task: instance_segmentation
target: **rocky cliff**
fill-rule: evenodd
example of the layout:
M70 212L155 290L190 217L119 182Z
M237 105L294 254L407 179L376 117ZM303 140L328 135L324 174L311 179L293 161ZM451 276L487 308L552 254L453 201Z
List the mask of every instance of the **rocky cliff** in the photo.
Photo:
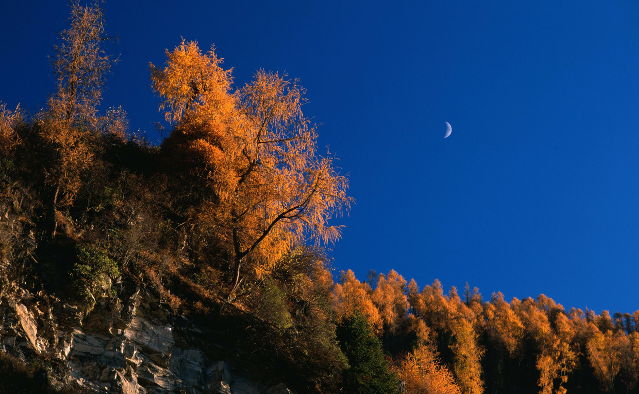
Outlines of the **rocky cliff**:
M117 296L98 299L91 308L58 299L42 290L36 292L10 280L0 281L0 351L28 363L36 363L40 366L40 374L47 376L45 385L55 390L68 390L75 392L140 394L145 393L166 393L283 394L292 392L283 384L265 385L236 374L220 355L233 353L233 349L216 341L214 332L224 327L198 326L186 318L174 315L160 300L160 296L150 289L132 285ZM0 391L12 392L9 387L0 387Z

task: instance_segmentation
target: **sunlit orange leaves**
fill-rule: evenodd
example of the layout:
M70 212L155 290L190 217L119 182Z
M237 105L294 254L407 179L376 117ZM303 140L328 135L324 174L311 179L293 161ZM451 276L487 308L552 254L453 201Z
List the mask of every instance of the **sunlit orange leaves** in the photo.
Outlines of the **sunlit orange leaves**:
M223 61L216 56L213 46L208 53L203 54L195 42L183 42L173 51L166 51L167 60L165 68L161 70L150 63L152 85L154 89L163 99L160 109L165 111L166 120L173 123L179 123L185 117L198 117L203 121L209 123L219 121L224 122L226 117L235 110L236 105L234 96L230 92L232 82L231 70L224 70L219 66ZM189 118L187 122L193 122Z
M221 62L212 49L204 55L194 42L182 42L173 52L167 51L167 61L164 70L151 65L152 86L163 99L161 106L167 119L176 125L162 148L178 168L205 185L196 200L199 204L191 208L192 216L200 228L213 228L233 258L234 278L230 293L234 292L243 274L261 277L269 273L276 262L296 245L307 241L334 242L340 237L340 227L327 224L331 217L349 207L352 199L346 195L347 179L337 173L331 156L317 156L317 134L302 113L303 89L275 73L257 72L254 81L233 92L231 72L220 67Z
M398 322L407 315L409 309L409 305L406 293L406 282L403 277L392 269L387 276L380 274L377 281L377 285L372 294L372 298L378 309L386 327L393 333L398 329Z
M440 362L436 356L435 350L429 345L420 345L403 360L400 363L397 369L398 376L404 383L403 389L406 394L461 394L462 392L455 382L454 377L450 371L444 366Z
M333 293L334 299L334 307L338 321L349 316L360 313L366 318L370 326L374 328L379 333L383 326L383 321L376 306L373 302L371 296L372 290L367 283L363 283L356 279L354 272L351 270L341 273L340 282L335 284Z
M19 142L19 138L15 130L16 125L21 119L20 109L19 107L14 111L6 110L6 104L0 102L0 157L7 159L10 158L12 151Z
M56 94L51 97L49 104L50 109L54 117L63 118L68 121L80 119L91 122L95 119L96 109L101 100L105 76L109 71L114 59L104 53L102 42L109 39L104 34L104 27L103 12L97 0L92 6L81 6L79 1L73 0L71 6L70 27L61 33L61 43L55 46L56 54L52 61L54 72L58 80L58 88Z

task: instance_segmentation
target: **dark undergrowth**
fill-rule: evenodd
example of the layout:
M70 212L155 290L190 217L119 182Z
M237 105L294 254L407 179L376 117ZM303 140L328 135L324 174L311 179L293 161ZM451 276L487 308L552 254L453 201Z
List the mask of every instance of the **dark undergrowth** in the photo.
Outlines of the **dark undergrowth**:
M44 365L42 361L37 362L27 363L15 357L9 355L0 351L0 393L13 394L62 394L85 393L81 389L68 387L63 389L56 389L49 384L48 377L50 366Z

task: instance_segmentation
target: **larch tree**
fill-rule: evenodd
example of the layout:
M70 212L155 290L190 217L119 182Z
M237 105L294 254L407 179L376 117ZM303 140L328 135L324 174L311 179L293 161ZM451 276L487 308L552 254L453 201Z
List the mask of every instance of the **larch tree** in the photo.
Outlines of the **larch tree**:
M19 143L19 138L15 129L22 118L19 105L14 112L13 111L6 109L6 104L0 102L0 168L2 168L2 160L10 160L16 147Z
M472 323L463 318L458 318L453 321L451 325L454 341L451 347L454 359L453 368L457 381L462 393L467 394L482 394L484 389L481 377L482 370L481 365L481 361L484 351L478 344L478 334L474 331Z
M57 92L50 98L49 107L56 117L71 121L93 122L102 96L102 88L105 82L105 76L109 72L114 59L106 54L102 48L102 42L111 39L104 34L104 15L98 0L91 6L82 6L78 0L73 0L71 4L71 15L69 19L70 27L60 33L62 44L54 46L55 56L52 60L52 64L57 80Z
M512 306L512 308L523 325L526 338L534 345L536 354L536 367L539 373L538 384L543 394L552 394L554 389L554 380L558 377L558 367L556 354L552 351L555 338L550 322L546 313L554 303L549 302L553 300L551 300L542 295L540 303L530 298L525 298L522 302Z
M418 286L415 280L411 279L412 280L408 283L407 292L407 296L412 313L418 317L423 319L426 307Z
M619 312L615 312L612 319L613 320L614 330L615 332L624 331L626 330L626 325L625 325L623 313Z
M541 389L540 394L553 394L557 392L554 389L554 381L556 377L556 365L555 361L551 355L547 354L547 352L544 352L537 357L536 367L539 372L538 384Z
M425 344L420 344L400 362L396 369L398 377L403 383L403 392L407 394L461 394L462 392L455 382L453 374L442 364L437 356L437 352L431 345Z
M600 384L603 391L608 392L614 389L614 382L622 367L622 355L623 341L620 340L620 336L614 334L610 331L603 333L597 330L587 343L587 349L588 359Z
M603 310L601 314L602 315L597 316L595 320L595 323L599 329L602 333L606 333L615 329L615 326L613 321L608 310Z
M627 334L629 334L633 333L635 329L634 326L632 317L629 313L625 313L623 314L624 326L624 330L625 330Z
M356 279L354 272L350 270L341 273L339 282L334 285L333 292L333 302L334 308L338 322L351 316L358 313L362 314L366 319L371 327L378 333L382 331L383 327L383 320L371 297L372 291L368 283L363 283Z
M633 332L622 341L624 342L622 358L622 374L623 380L628 390L633 390L639 381L639 333Z
M489 336L498 348L506 350L510 358L514 358L519 355L522 345L522 341L524 332L524 328L520 320L517 316L511 309L509 304L505 301L502 293L498 293L491 299L491 305L494 306L487 320L487 329Z
M632 313L631 319L633 327L635 332L639 331L639 310L636 311Z
M556 303L551 299L542 294L535 300L528 298L521 302L511 303L511 308L523 324L525 340L533 345L533 351L536 355L536 365L539 375L537 382L543 394L563 393L567 390L565 386L570 375L577 365L579 357L579 344L574 340L579 331L578 325L568 317L561 305ZM582 313L573 309L569 315L580 321Z
M379 311L386 329L393 333L399 328L401 320L406 317L409 309L409 305L406 293L406 280L399 274L395 270L391 270L387 276L380 274L377 281L377 285L372 294L372 299Z
M453 285L449 291L448 298L449 307L451 311L451 313L467 320L470 322L476 322L478 317L476 311L468 307L466 303L462 301L460 297L457 292L457 288Z
M91 143L97 124L97 109L102 97L102 88L105 82L105 77L114 61L111 57L106 55L101 46L103 42L110 38L104 35L104 15L97 0L92 6L82 6L79 1L75 0L71 4L70 27L60 33L61 43L54 47L55 54L51 62L57 81L57 89L48 102L48 111L40 121L43 139L50 147L54 155L51 166L46 169L47 183L53 187L52 212L54 224L53 235L55 237L58 220L58 206L71 206L82 183L82 177L95 159Z
M253 82L232 93L230 71L222 69L213 48L204 55L194 42L183 43L172 52L167 51L168 60L163 70L150 64L152 87L162 98L166 118L174 123L175 127L163 147L182 163L187 163L189 169L206 187L193 214L202 226L210 228L228 248L233 273L228 298L233 298L243 275L254 275L258 278L268 274L276 262L296 245L304 242L331 243L340 238L340 227L329 225L329 218L349 208L352 199L346 195L347 178L337 173L332 156L321 157L317 155L317 133L302 112L304 90L295 83L277 74L258 71Z
M440 281L436 279L432 285L426 285L420 294L420 298L416 304L424 309L415 311L424 319L437 330L441 331L445 331L450 329L454 317L453 314L456 310L456 306L452 306L448 298L443 293L443 289Z
M195 42L183 42L173 51L166 51L167 60L165 69L160 69L150 64L152 86L162 99L160 110L165 110L165 119L175 126L168 137L161 146L169 165L177 176L186 177L187 194L190 200L185 203L193 210L198 208L191 207L208 200L216 203L229 198L236 181L234 163L240 150L235 135L241 133L238 98L233 93L231 71L221 68L222 59L217 58L213 48L204 55Z
M558 314L555 319L554 330L549 331L545 336L541 351L537 358L536 366L540 374L538 382L543 394L563 394L567 392L567 388L564 385L568 382L568 378L570 374L577 365L579 347L573 340L575 333L571 324L568 318L565 314Z
M408 287L408 293L411 304L415 313L430 325L438 335L439 346L445 345L441 342L445 337L450 337L450 342L445 344L452 351L452 368L459 388L463 394L481 394L484 389L481 378L482 370L481 361L484 351L479 345L479 337L474 328L475 313L465 305L457 293L456 288L452 287L448 296L444 295L441 283L436 279L433 284L426 286L420 294L416 285L413 280Z

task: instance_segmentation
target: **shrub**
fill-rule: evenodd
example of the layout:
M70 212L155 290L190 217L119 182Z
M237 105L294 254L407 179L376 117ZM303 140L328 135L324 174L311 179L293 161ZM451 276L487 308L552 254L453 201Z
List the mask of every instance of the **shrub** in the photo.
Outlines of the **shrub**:
M75 286L82 296L95 303L96 296L104 295L115 296L115 291L112 284L120 278L120 271L117 263L110 258L104 251L88 245L76 245L76 252L78 260L74 267L72 274Z
M258 316L276 326L278 329L283 330L291 328L293 324L293 322L287 306L287 297L284 291L280 289L275 281L271 279L266 279L259 293L259 306L255 309Z

